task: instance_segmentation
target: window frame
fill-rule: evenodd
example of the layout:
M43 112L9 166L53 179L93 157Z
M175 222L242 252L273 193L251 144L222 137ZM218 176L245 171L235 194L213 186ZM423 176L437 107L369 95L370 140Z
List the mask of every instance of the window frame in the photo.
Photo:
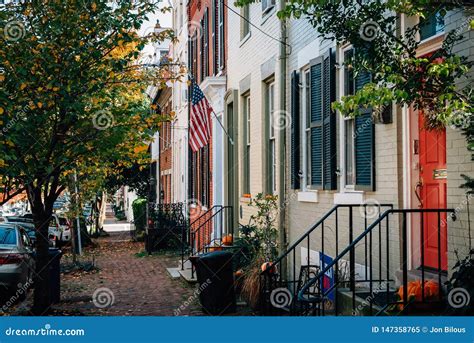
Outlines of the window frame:
M276 141L275 118L276 109L275 106L275 80L266 81L265 98L265 112L268 122L268 156L267 171L269 177L267 181L267 193L273 195L277 193L277 174Z
M250 4L249 4L242 6L241 13L241 33L240 40L243 41L251 34L250 17Z
M354 137L355 133L355 122L354 118L342 117L343 121L343 141L341 145L343 150L343 168L342 172L343 188L349 191L355 191L356 181L355 177L356 173L355 166L356 166L355 145L355 141ZM352 77L351 84L345 82L351 73L345 64L346 60L346 53L352 51L352 58L354 55L354 49L352 45L348 45L342 49L341 59L343 67L341 75L342 75L342 81L341 83L343 96L352 95L355 93L355 78L352 73ZM352 183L348 182L348 154L350 153L350 159L352 166ZM349 138L348 136L348 125L353 126ZM350 138L351 142L351 151L348 150L348 139Z
M243 173L242 194L250 194L250 161L251 139L251 96L249 92L242 96L243 102L242 106L243 116L243 127L244 131L243 150Z
M300 93L300 102L301 106L300 111L302 119L301 123L302 127L301 134L301 140L303 149L302 154L303 159L302 168L302 179L301 187L303 191L311 189L311 74L309 65L301 68L301 82L300 86L302 91Z
M276 8L276 1L274 0L262 0L262 14L265 15L269 13L275 6Z

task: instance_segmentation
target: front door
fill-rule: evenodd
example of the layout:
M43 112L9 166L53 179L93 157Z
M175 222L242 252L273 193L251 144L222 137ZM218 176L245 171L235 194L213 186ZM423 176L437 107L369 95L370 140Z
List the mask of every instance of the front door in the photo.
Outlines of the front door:
M419 118L420 174L420 178L417 189L418 189L420 201L420 207L426 209L443 209L447 208L447 181L446 158L446 130L433 130L429 131L424 129L424 121L421 113ZM447 270L447 228L446 213L444 212L438 217L438 213L425 213L423 219L423 243L420 248L424 251L424 266L438 269L441 262L441 270Z

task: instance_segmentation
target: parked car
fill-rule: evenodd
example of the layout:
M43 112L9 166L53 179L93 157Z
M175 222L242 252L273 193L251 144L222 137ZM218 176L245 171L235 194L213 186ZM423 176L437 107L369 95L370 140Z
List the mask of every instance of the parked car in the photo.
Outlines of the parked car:
M64 243L70 241L72 236L71 229L71 224L68 219L64 216L57 214L53 214L51 221L50 226L56 226L59 232L58 236L60 241Z
M5 218L7 225L12 223L20 225L26 229L29 233L30 239L33 235L34 237L33 241L36 242L36 232L34 226L33 219L28 217L22 216L7 216ZM50 225L48 231L50 246L56 247L56 242L60 240L60 232L56 225L52 226Z
M35 268L34 249L30 239L24 229L17 224L0 224L0 286L6 287L8 293L14 292L20 285L26 285L30 283L33 277ZM24 298L27 292L21 292L19 298Z

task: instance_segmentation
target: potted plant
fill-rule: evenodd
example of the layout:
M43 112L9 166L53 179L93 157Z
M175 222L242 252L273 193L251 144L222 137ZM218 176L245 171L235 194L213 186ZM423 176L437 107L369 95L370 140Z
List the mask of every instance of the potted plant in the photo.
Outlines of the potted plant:
M276 217L278 209L277 201L277 197L273 195L266 195L259 193L250 201L249 206L255 207L257 212L251 216L250 224L241 228L239 236L238 245L243 248L247 253L247 264L242 268L241 287L242 295L252 308L258 308L260 301L260 283L262 268L269 268L271 272L276 273L276 268L272 263L276 259L278 251L277 237L278 233L276 225Z

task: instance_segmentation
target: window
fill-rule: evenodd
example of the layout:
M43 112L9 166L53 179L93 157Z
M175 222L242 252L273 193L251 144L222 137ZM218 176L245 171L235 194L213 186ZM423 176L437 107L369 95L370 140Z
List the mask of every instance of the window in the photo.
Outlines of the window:
M345 186L352 187L355 185L355 175L354 171L355 160L354 137L355 131L354 118L345 118L344 123L344 155L345 153L344 166ZM350 61L353 57L354 53L354 49L350 48L344 52L344 96L353 95L354 93L354 75Z
M441 12L436 12L424 19L420 18L419 30L420 32L420 40L424 40L436 35L444 31L444 17L439 13Z
M225 35L224 10L224 6L222 2L223 1L218 1L219 6L218 15L218 36L219 46L218 51L219 69L223 69L224 67L225 55L224 57L225 49Z
M269 127L268 128L269 135L268 136L268 161L267 192L270 194L275 194L277 186L276 183L276 172L277 168L276 161L276 134L275 125L278 124L274 121L278 118L275 118L275 83L273 82L267 85L266 94L266 108Z
M244 155L243 172L243 194L250 194L250 159L251 137L251 124L250 117L251 119L250 96L248 95L243 97L243 109L244 131L244 146L243 151Z
M372 109L361 108L358 115L354 119L344 118L344 135L342 144L344 151L344 173L345 187L349 189L375 191L375 128L372 115ZM343 95L353 95L371 81L371 74L364 70L360 70L355 74L349 62L353 57L355 53L354 49L350 48L343 52L344 63L343 82L344 88Z
M208 76L209 76L209 14L207 9L206 9L203 20L202 21L202 28L203 32L202 37L202 48L203 46L202 61L201 63L202 67L202 77L201 81Z
M262 0L262 10L263 14L265 14L269 12L275 5L276 1L274 0Z
M250 17L250 5L247 4L242 8L241 13L242 16L241 21L241 40L242 40L247 37L248 34L249 36L250 30L250 21L249 23Z
M303 81L303 89L302 96L303 98L301 102L303 111L304 121L304 135L303 139L304 145L303 144L304 162L304 187L307 187L311 185L311 86L310 73L309 69L304 72Z

